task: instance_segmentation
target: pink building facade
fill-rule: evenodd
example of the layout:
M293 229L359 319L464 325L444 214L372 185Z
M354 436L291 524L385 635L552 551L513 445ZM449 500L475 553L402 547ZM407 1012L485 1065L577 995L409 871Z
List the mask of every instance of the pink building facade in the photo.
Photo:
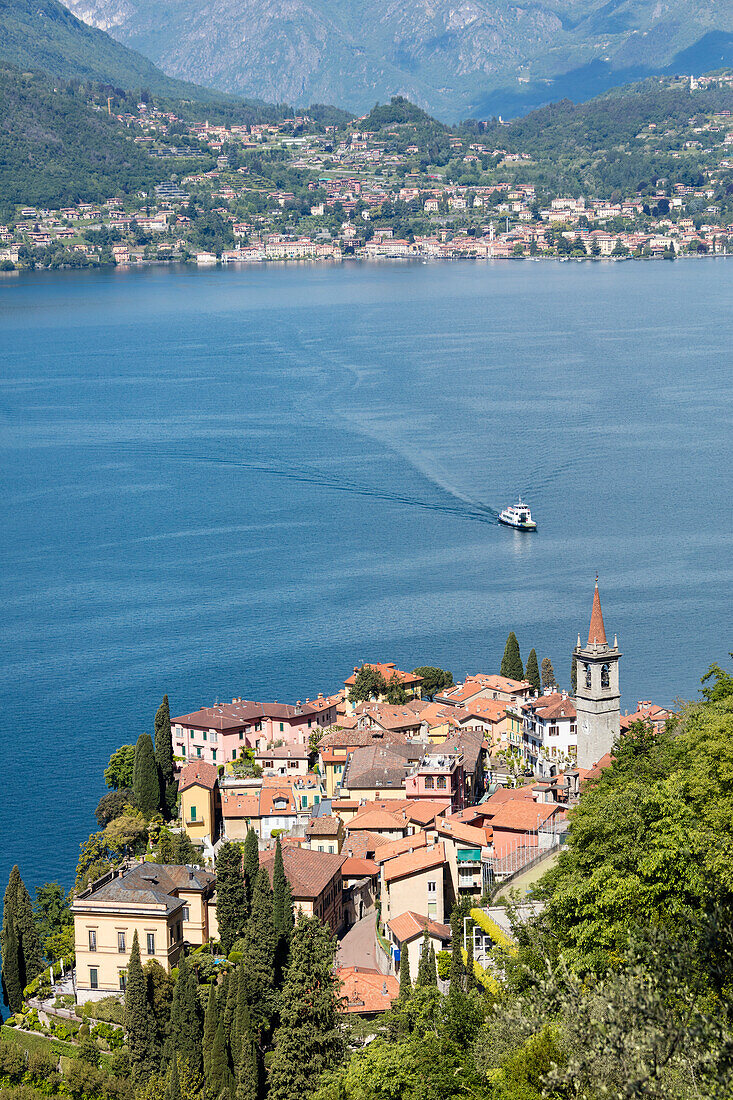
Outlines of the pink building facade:
M424 756L418 765L406 777L404 782L407 799L423 799L442 804L450 812L456 812L464 808L465 796L465 782L463 758L460 754L449 754L431 753Z

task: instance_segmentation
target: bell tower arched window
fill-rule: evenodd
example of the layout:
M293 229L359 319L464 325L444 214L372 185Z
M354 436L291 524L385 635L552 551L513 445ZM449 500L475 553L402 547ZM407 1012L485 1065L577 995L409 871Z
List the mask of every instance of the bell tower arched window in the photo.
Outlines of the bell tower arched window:
M591 688L591 664L585 664L585 685L587 689Z
M609 664L604 663L601 668L601 687L607 689L610 685Z

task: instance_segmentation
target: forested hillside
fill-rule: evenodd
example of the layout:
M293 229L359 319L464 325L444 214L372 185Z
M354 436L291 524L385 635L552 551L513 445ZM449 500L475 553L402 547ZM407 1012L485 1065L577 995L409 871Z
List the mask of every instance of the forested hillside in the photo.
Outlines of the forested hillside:
M136 145L116 120L90 106L86 88L38 73L22 73L14 67L0 63L0 202L4 206L17 203L58 207L81 201L97 202L114 195L150 188L169 174L169 170Z

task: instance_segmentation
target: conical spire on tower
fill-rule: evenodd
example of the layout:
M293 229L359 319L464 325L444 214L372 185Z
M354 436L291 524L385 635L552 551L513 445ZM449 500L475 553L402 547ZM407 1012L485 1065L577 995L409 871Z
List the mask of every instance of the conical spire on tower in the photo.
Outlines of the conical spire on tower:
M588 639L588 645L597 644L607 644L598 586L598 578L596 577L592 611Z

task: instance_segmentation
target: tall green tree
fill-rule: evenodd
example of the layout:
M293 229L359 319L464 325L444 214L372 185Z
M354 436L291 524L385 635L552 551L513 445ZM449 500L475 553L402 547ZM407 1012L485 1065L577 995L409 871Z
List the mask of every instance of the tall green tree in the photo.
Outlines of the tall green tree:
M113 790L131 789L133 785L133 775L135 752L135 747L131 745L123 745L114 752L110 758L108 765L104 772L105 785Z
M247 923L248 903L245 882L242 870L242 852L237 844L226 842L220 847L216 860L217 889L216 894L216 908L220 942L223 953L228 955L235 941L243 937Z
M229 1100L233 1091L234 1081L228 1054L228 1047L226 1039L226 1031L223 1013L221 1013L218 1022L209 1058L209 1072L206 1081L206 1091L211 1100Z
M407 696L405 688L403 684L394 673L387 682L386 689L386 700L388 704L399 706L407 702Z
M377 699L387 695L387 683L381 672L372 666L365 664L356 672L355 681L349 692L349 701L353 703L363 702Z
M0 935L5 1003L16 1013L21 1007L23 989L43 970L43 953L30 897L22 879L17 864L11 870L4 898L3 921Z
M423 698L434 699L435 695L452 686L454 682L453 677L451 672L438 667L428 666L421 666L413 670L413 675L418 676L422 678L421 692Z
M159 773L161 791L163 796L161 808L167 818L173 817L177 796L177 785L175 781L174 758L169 703L167 693L155 715L154 726L155 758Z
M267 870L262 866L255 881L251 911L244 937L243 965L247 976L247 988L253 1023L256 1028L263 1028L272 1014L275 952L277 938L273 920L273 895Z
M541 675L542 689L547 690L555 686L556 680L552 664L549 658L545 657L542 661L541 666Z
M285 873L281 844L279 836L276 840L275 856L273 870L273 922L277 938L275 971L277 985L286 968L290 939L294 925L294 914L291 888Z
M428 929L426 924L422 945L416 981L416 988L422 989L437 986L437 975L435 958L435 954L430 939Z
M164 1100L182 1100L178 1066L178 1055L174 1054L171 1060L168 1081Z
M271 1062L269 1100L289 1100L311 1094L317 1087L324 1073L336 1067L344 1052L344 1041L338 1010L337 983L332 971L335 952L335 943L328 928L316 918L301 916L295 928L291 941L291 956L281 996L280 1023L275 1036L275 1049Z
M529 681L535 691L539 694L541 690L541 684L540 673L536 651L533 647L529 654L525 670L524 679Z
M166 1049L168 1056L171 1061L176 1053L185 1058L193 1069L200 1073L203 1069L202 1052L203 1025L200 1001L197 994L197 981L188 959L185 955L180 963L171 1006L169 1031Z
M211 1054L213 1049L219 1021L218 1000L216 981L210 983L204 1018L203 1029L203 1070L204 1080L208 1085L211 1075Z
M158 1052L156 1048L155 1024L148 1000L146 979L141 962L137 929L134 934L128 965L124 1007L124 1025L129 1053L132 1083L136 1088L145 1082L146 1078L157 1070L158 1062Z
M150 818L159 811L161 800L161 791L159 777L152 740L148 734L142 733L136 741L133 771L133 789L136 805L146 818Z
M405 940L401 948L400 957L399 980L399 1001L403 1002L408 999L412 990L412 984L410 972L410 966L408 945Z
M519 644L514 632L510 632L506 642L504 653L501 664L500 670L501 676L520 681L524 679L524 669L521 658Z
M449 979L450 984L449 990L451 997L459 988L463 991L464 981L464 968L461 949L462 941L462 912L458 905L454 905L451 915L451 963Z
M571 693L574 695L577 691L577 659L574 653L571 658L571 675L570 679L571 683Z
M243 867L244 871L248 902L251 905L254 890L254 884L260 869L258 837L254 829L250 828L247 833L244 844L243 859Z

